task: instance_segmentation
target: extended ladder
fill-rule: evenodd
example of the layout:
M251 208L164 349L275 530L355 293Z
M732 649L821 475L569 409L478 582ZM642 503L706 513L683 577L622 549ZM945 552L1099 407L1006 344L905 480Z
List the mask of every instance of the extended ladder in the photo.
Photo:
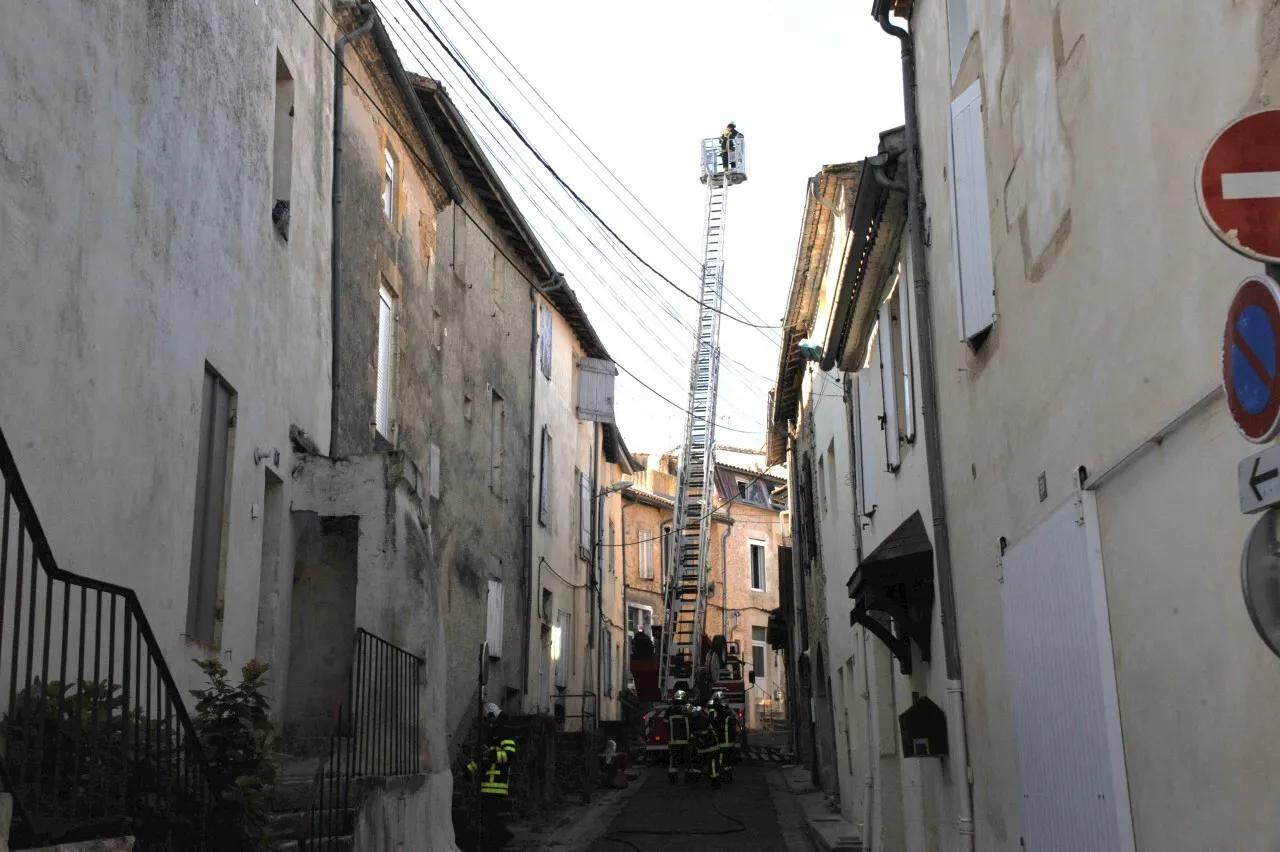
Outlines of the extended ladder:
M670 576L664 577L666 620L660 666L660 685L667 698L677 689L692 689L703 661L699 642L705 626L710 532L716 504L714 481L715 422L718 384L720 312L723 294L728 188L745 180L742 136L738 136L725 167L718 139L703 140L703 180L707 186L704 251L699 313L690 376L686 433L681 455L670 547Z

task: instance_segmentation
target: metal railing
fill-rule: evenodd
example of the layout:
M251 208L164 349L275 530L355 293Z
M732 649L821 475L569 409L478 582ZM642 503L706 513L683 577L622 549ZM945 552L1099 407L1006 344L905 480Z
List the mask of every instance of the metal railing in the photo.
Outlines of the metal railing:
M344 838L352 833L361 779L416 774L420 771L421 738L420 709L425 660L359 628L355 635L354 649L347 693L337 708L335 728L330 738L328 754L318 768L303 843L304 852L322 852L346 848Z
M3 780L15 803L12 841L19 846L132 834L139 850L166 849L213 850L250 848L242 817L221 795L225 785L213 775L177 686L135 591L59 569L5 437L0 431L0 466L4 488L0 522L0 733L3 737Z

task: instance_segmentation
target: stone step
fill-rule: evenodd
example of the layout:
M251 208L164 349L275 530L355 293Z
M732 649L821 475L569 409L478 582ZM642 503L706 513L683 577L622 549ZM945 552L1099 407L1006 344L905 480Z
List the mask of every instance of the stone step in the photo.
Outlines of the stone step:
M311 842L310 847L306 852L349 852L352 848L352 840L351 836L322 838ZM277 852L303 852L300 842L296 840L287 840L278 844L275 848Z

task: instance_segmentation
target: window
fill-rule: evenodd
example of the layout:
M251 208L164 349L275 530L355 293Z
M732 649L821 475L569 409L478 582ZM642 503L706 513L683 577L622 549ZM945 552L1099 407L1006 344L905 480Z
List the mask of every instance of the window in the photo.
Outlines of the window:
M912 311L912 294L909 275L904 275L903 264L899 263L897 277L897 308L900 330L897 354L897 361L900 367L902 383L902 393L900 397L900 422L903 436L909 444L915 440L914 387L911 315Z
M766 691L767 672L766 665L766 640L767 632L765 627L752 626L752 661L754 670L756 674L756 687Z
M504 459L505 411L505 401L499 393L491 389L491 423L490 468L489 486L494 493L501 493L502 473Z
M891 300L887 300L880 305L878 326L884 332L879 335L877 346L879 358L881 385L881 414L880 421L885 448L886 470L896 472L900 465L900 453L898 415L898 372L894 360L894 350L895 340Z
M443 322L442 314L437 310L433 309L432 314L432 334L433 346L437 352L442 351L446 331Z
M857 459L857 472L859 513L870 518L876 510L876 487L881 469L873 451L876 442L867 440L867 436L878 430L878 420L875 414L879 403L875 398L875 382L871 381L866 371L862 371L855 378L855 417L854 430Z
M737 481L738 496L744 499L747 497L748 483L742 479Z
M584 473L579 472L579 526L581 557L585 559L589 557L591 546L591 490L589 477Z
M817 464L818 466L818 484L819 502L822 513L825 515L828 509L827 502L826 475L824 456L819 455Z
M639 557L639 579L653 579L653 554L656 544L651 530L643 527L639 532L637 538Z
M209 643L216 643L217 623L221 621L219 598L224 563L223 540L228 513L231 452L236 404L234 390L211 368L206 366L203 381L199 448L198 455L186 634Z
M541 370L546 378L551 379L552 355L552 317L550 307L544 303L539 303L539 353Z
M603 676L604 680L605 696L612 696L613 692L614 663L613 654L613 642L607 642L602 650L604 658L603 663L604 672Z
M384 283L379 292L375 414L375 427L378 434L386 439L391 440L394 338L396 305L395 294Z
M272 220L278 234L287 241L288 236L291 184L294 105L294 83L290 71L281 54L277 50L275 105L273 139L272 199Z
M550 623L552 618L553 594L550 590L544 587L541 592L541 601L540 618L545 622Z
M611 518L608 525L608 545L607 549L608 555L608 570L611 575L616 574L616 555L615 525Z
M653 622L653 611L651 607L640 605L629 605L627 609L627 616L628 634L632 635L639 630L647 635L651 633Z
M571 618L570 614L563 611L558 611L556 624L552 629L552 647L551 652L555 665L555 684L557 688L564 689L568 687L572 661L571 657L572 651Z
M488 656L492 659L500 659L502 655L503 623L504 617L504 603L503 584L500 580L490 579L488 583L488 592L486 626L486 640L488 647Z
M395 204L398 187L397 160L389 145L384 149L384 173L382 197L383 210L384 214L391 223L395 224Z
M989 207L980 82L976 82L952 103L952 193L955 236L953 243L959 290L961 339L981 344L979 336L994 323L995 306Z
M751 590L761 592L766 591L766 541L750 541L749 546L750 556Z
M826 452L826 464L828 484L830 489L829 502L833 510L838 509L839 478L836 472L837 470L834 445L834 437L828 444Z
M543 426L542 432L539 491L539 523L544 526L549 525L551 514L551 492L550 494L552 441L548 426Z
M947 12L952 78L953 83L958 73L960 64L970 38L970 30L968 16L967 0L947 0Z
M669 523L662 526L662 535L658 544L662 570L662 579L664 583L671 576L672 570L671 562L672 550L672 527Z
M441 467L441 456L439 446L433 443L429 447L429 493L431 497L437 499L440 497Z

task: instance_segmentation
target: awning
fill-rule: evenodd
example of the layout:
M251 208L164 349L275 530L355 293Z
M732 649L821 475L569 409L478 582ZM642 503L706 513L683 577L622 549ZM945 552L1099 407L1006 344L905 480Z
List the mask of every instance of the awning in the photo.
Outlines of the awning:
M856 601L850 616L850 624L863 626L887 645L898 659L902 673L910 674L912 666L911 640L919 646L921 659L927 663L931 658L930 643L934 594L932 545L921 515L917 510L863 560L847 582L848 596ZM892 619L893 630L884 623L885 617Z

